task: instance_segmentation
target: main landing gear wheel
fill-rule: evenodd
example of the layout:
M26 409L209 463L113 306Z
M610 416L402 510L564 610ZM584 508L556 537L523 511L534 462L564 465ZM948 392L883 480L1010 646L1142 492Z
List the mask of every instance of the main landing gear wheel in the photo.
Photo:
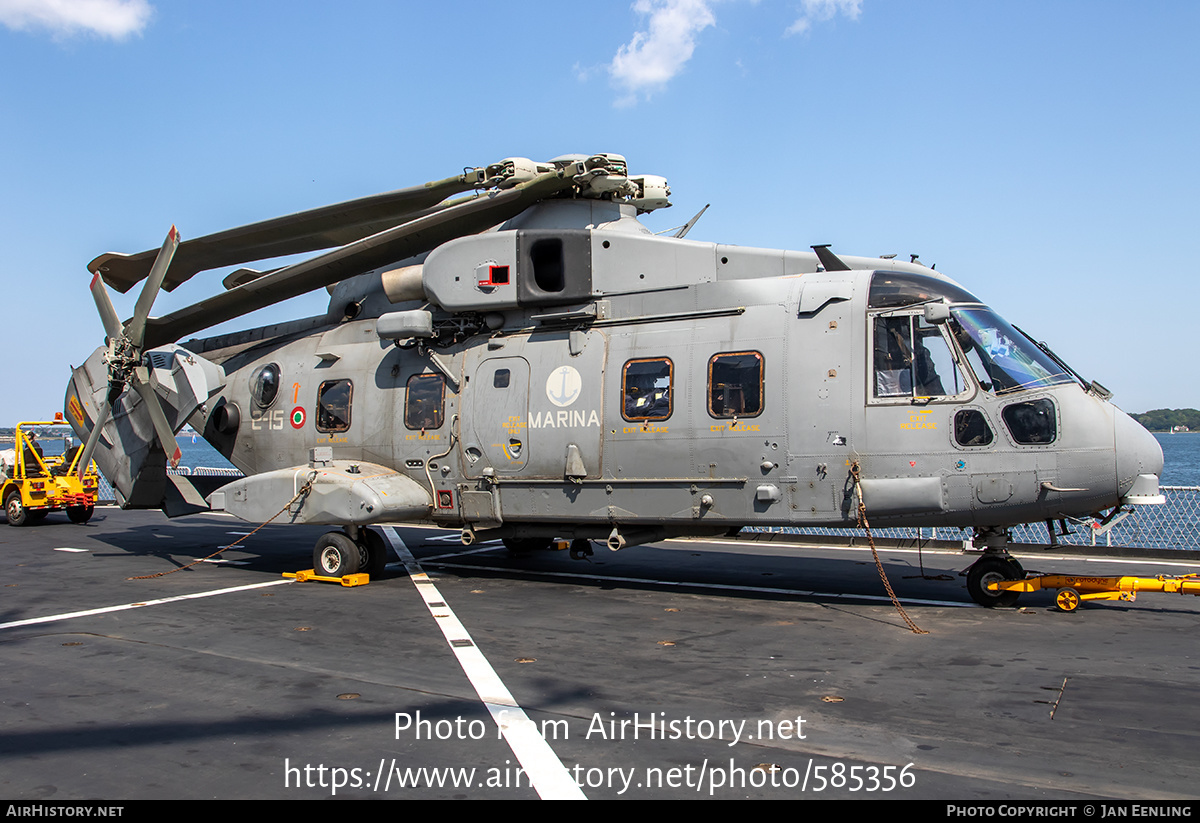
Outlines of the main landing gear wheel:
M85 506L73 506L67 508L67 516L72 523L79 524L86 524L92 516L94 511L94 506L89 505Z
M9 496L5 504L5 508L8 525L18 527L28 525L31 521L28 510L23 506L19 492L13 491Z
M341 577L359 572L361 568L369 562L366 549L360 546L342 532L335 531L326 533L318 540L314 549L314 569L319 575L331 577Z
M967 589L972 599L977 603L987 608L1009 607L1015 604L1019 596L1019 592L1009 591L992 591L987 588L987 583L1008 580L1018 580L1024 577L1023 569L1015 561L1005 558L984 556L971 566L967 575Z
M1064 588L1057 593L1056 598L1056 605L1058 609L1064 612L1072 612L1077 609L1081 601L1078 591L1072 588Z

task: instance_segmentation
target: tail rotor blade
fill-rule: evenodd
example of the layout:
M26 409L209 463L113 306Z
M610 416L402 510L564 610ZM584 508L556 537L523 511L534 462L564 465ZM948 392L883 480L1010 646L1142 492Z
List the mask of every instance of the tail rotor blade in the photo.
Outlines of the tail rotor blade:
M144 367L138 367L134 372L132 382L134 388L142 398L149 412L160 443L166 453L171 468L176 468L181 458L181 451L170 425L166 418L157 394L150 384L148 370Z
M158 254L136 303L133 317L127 331L130 342L140 350L143 340L143 335L147 318L163 282L168 267L180 242L178 231L173 225Z
M116 338L124 332L123 326L114 308L99 274L95 274L92 279L90 289L102 320L106 336L110 338Z
M77 465L77 475L81 483L91 463L92 456L99 441L102 429L107 422L111 408L110 398L113 394L111 388L101 406L92 429L89 435Z

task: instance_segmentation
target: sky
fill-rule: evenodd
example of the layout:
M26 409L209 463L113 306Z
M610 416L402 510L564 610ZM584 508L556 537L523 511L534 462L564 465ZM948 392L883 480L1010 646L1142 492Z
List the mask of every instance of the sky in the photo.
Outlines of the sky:
M0 392L0 427L61 411L69 370L104 341L85 265L102 251L136 252L160 245L172 223L188 239L257 220L442 178L513 155L545 160L567 152L625 154L633 172L666 176L674 205L643 220L654 231L676 226L711 202L689 239L796 250L822 243L850 255L918 254L1054 350L1080 373L1107 386L1125 411L1200 406L1192 301L1200 269L1187 250L1199 226L1200 2L966 2L962 0L639 0L635 2L357 2L347 3L108 0L0 0L0 279L8 296L0 327L5 391ZM324 312L323 290L225 325L223 331ZM217 270L157 298L157 316L215 293L225 272ZM112 298L122 318L131 315L138 289Z

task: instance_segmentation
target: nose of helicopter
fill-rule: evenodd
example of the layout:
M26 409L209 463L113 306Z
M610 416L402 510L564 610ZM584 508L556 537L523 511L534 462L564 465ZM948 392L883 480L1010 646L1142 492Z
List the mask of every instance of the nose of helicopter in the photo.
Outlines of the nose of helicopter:
M1159 491L1159 481L1164 463L1163 453L1160 445L1154 436L1130 416L1118 411L1114 416L1114 436L1116 455L1117 480L1122 504L1159 504L1166 501Z

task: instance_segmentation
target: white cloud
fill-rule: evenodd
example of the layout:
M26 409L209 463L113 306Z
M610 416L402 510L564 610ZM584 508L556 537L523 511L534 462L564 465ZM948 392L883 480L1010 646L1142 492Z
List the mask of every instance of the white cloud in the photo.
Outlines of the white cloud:
M151 17L152 9L147 0L0 0L0 23L13 30L40 29L48 30L56 37L65 37L82 33L88 33L117 40L123 39L132 34L140 34Z
M637 0L633 7L636 12L649 18L645 29L636 31L629 43L621 46L611 62L609 72L616 85L624 90L624 96L617 101L618 105L631 105L642 95L648 96L653 92L661 89L681 71L694 52L696 35L704 29L716 23L708 0Z
M841 13L851 19L857 19L861 14L862 0L802 0L802 15L785 31L785 35L802 34L808 31L813 23L828 21Z

